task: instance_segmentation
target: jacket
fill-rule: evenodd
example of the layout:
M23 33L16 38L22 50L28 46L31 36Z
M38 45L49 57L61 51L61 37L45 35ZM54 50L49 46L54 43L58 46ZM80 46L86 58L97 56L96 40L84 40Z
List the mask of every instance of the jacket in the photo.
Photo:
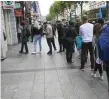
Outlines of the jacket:
M21 37L22 43L28 42L27 41L28 36L30 33L29 29L25 26L23 26Z
M77 35L75 28L73 26L69 25L66 31L66 40L69 42L75 41L74 40Z
M42 33L42 28L39 29L35 27L33 27L33 35L38 35Z
M81 23L76 23L75 28L78 35L79 33L79 29L81 25Z
M100 36L99 35L98 44L99 58L104 61L109 61L109 25L105 28L104 28Z
M52 38L53 36L53 32L52 27L49 23L46 28L46 34L45 32L46 38Z
M63 38L65 30L64 32L64 26L62 24L58 24L57 28L58 34L58 38L61 38L59 39Z

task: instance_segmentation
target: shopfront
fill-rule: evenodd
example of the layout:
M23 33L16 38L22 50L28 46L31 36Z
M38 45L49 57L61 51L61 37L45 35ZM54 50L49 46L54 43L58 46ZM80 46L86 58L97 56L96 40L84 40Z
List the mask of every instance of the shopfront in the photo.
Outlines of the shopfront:
M0 5L1 9L1 27L2 25L1 29L0 33L1 31L1 39L0 37L1 41L1 59L5 59L6 58L6 54L8 49L8 45L18 44L17 43L17 37L16 26L16 22L14 12L14 2L12 1L2 1L1 3L0 1L1 7Z
M17 43L17 36L16 25L16 21L14 11L14 1L8 1L10 2L6 1L4 1L2 2L3 6L3 11L4 23L5 29L7 40L7 44L12 45Z

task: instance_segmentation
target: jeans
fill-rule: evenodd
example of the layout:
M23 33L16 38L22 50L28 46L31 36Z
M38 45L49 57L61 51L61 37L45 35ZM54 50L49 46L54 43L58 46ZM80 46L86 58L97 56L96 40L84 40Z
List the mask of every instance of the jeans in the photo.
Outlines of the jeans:
M74 42L66 42L66 58L67 62L71 62L72 60L73 48L73 46Z
M91 65L91 69L94 69L94 53L93 49L92 42L87 42L89 43L82 42L82 46L81 57L81 68L83 69L86 61L87 51L91 52L90 53L90 57Z
M53 38L47 38L47 43L49 47L49 51L52 55L52 44Z
M37 41L39 42L40 52L42 48L41 41L41 35L35 35L34 38L34 51L36 51Z

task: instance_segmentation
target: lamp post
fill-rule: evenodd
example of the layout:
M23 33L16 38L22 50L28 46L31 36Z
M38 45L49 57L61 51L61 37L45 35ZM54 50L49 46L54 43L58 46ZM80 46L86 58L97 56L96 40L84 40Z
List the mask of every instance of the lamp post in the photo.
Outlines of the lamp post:
M77 4L75 4L75 23L76 21L76 12Z

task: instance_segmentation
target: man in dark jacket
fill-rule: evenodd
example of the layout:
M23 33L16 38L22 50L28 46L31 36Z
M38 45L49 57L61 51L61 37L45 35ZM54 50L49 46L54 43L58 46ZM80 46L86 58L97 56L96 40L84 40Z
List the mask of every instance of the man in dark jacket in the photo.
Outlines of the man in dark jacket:
M78 18L77 17L75 27L77 34L79 34L79 29L81 25L80 19Z
M59 52L63 52L64 50L63 41L64 31L65 33L64 28L64 27L62 23L60 22L62 21L59 21L57 26L58 34L58 40L60 48Z
M73 22L69 22L69 25L66 31L66 57L67 63L73 63L72 59L72 55L73 51L74 40L77 34L76 35L76 31L74 27L74 23Z
M27 44L28 38L28 34L31 34L28 32L30 32L28 28L26 26L24 21L21 22L22 28L21 41L22 41L21 44L21 51L20 49L19 53L23 53L24 45L25 47L26 52L23 54L28 54L28 48Z

